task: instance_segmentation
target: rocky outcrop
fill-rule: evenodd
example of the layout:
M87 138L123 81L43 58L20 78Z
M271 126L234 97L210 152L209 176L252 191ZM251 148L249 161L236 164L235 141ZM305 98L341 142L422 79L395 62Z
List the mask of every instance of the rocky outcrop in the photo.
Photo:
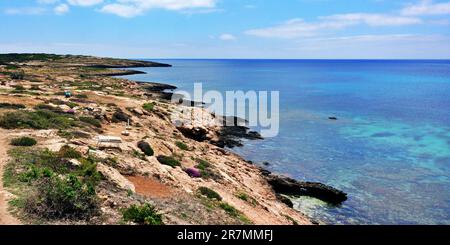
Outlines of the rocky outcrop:
M177 127L177 129L186 137L192 139L196 141L201 142L205 141L209 139L208 134L209 133L207 129L203 127L183 126Z
M109 181L113 183L120 188L124 189L125 190L130 190L134 192L135 192L135 187L133 183L132 183L126 178L122 175L121 175L119 171L114 168L99 163L97 166L97 170Z
M330 186L321 183L311 182L301 182L288 177L272 174L266 170L262 172L265 177L267 181L272 187L277 194L281 194L293 196L308 196L313 197L334 205L338 205L347 200L347 194Z

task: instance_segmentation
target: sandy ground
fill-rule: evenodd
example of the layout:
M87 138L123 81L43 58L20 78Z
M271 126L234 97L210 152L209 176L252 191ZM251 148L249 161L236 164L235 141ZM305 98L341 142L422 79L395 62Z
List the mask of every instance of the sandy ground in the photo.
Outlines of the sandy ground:
M0 225L16 225L21 223L9 213L8 208L8 202L10 194L3 188L3 174L1 174L0 177ZM4 168L8 161L8 153L7 155L8 147L8 140L6 130L0 129L0 145L5 147L0 147L0 173L3 173Z

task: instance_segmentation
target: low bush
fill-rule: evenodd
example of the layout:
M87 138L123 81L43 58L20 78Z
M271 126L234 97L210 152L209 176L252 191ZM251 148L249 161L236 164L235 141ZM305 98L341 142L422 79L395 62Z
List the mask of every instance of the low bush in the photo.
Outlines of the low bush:
M223 209L227 214L233 217L238 217L240 216L240 212L235 208L227 203L223 202L222 201L219 205L219 207Z
M170 166L174 168L178 166L181 166L181 163L177 160L172 157L166 156L158 156L157 159L161 164Z
M219 180L222 178L221 176L214 171L213 170L212 165L208 162L204 160L200 159L196 159L197 163L196 168L199 169L202 176L202 178L208 179Z
M3 114L0 118L0 127L8 129L26 128L39 129L66 129L76 125L76 122L71 117L50 111L46 110L39 110L34 112L24 111L18 111L10 112Z
M45 110L60 114L64 113L64 112L61 108L57 107L47 104L42 103L37 105L34 108L37 110ZM57 101L53 101L51 102L55 102ZM61 104L63 104L62 102Z
M41 178L37 186L36 194L27 198L25 206L25 210L30 213L33 213L45 218L52 219L87 219L99 213L99 202L94 187L82 182L74 175L69 175L66 177L60 177L55 175L48 178Z
M18 72L14 72L10 73L10 78L14 80L23 80L25 76L25 73L22 71Z
M86 123L96 127L99 128L103 127L102 126L101 122L97 119L92 117L80 117L79 120Z
M145 103L142 107L143 109L149 112L153 112L154 110L154 108L156 104L154 103Z
M18 146L33 146L37 144L37 142L34 138L28 137L19 137L21 138L16 138L11 141L11 145Z
M3 109L22 109L27 108L24 105L20 104L4 103L0 103L0 108Z
M16 85L12 87L16 90L14 91L25 91L25 87L22 85Z
M178 141L175 143L178 148L182 150L187 151L189 150L189 148L185 143Z
M218 193L211 189L206 187L200 187L198 190L200 194L205 196L210 199L215 199L219 201L223 200L222 199L222 198Z
M139 141L137 145L140 150L147 156L152 156L154 155L154 151L150 145L150 144L144 141Z
M89 97L85 94L76 94L75 97L81 99L86 99Z
M156 209L153 205L147 203L145 204L140 206L134 205L126 209L122 210L123 219L126 221L130 221L141 225L163 225L162 216Z
M73 108L79 106L81 106L74 102L69 101L71 102L67 102L67 104L66 105L71 108Z
M81 153L76 150L73 148L67 145L66 145L62 147L61 148L58 153L58 156L62 158L73 159L78 159L82 157Z

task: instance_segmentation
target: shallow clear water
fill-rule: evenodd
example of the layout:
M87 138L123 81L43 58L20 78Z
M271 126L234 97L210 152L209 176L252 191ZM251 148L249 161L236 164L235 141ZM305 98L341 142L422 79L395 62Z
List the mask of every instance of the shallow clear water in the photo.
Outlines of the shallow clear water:
M255 162L270 162L270 170L289 175L300 180L321 181L346 191L350 199L340 207L332 207L312 198L301 198L295 201L298 208L314 218L333 224L450 224L450 61L398 61L256 60L158 60L175 66L171 68L141 68L149 74L127 76L134 80L158 82L173 84L184 90L192 91L194 82L202 82L204 89L225 90L280 90L280 114L281 126L279 136L261 141L248 141L245 146L234 151ZM338 121L329 121L328 116L338 116Z

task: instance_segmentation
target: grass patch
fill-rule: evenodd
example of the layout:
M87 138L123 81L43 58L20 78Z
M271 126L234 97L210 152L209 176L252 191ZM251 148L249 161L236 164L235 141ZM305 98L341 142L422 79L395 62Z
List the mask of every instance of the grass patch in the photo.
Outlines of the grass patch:
M207 179L220 180L222 177L215 172L214 171L212 165L208 162L204 160L200 159L196 159L197 163L196 168L199 169L202 176L202 178Z
M0 103L0 109L25 109L26 107L22 104L18 104L4 103Z
M158 156L157 159L161 164L170 166L174 168L178 166L181 166L181 163L177 160L172 157L166 156Z
M178 141L175 143L178 148L182 150L187 151L189 150L189 147L184 143L180 141Z
M222 201L219 205L219 207L225 211L228 215L234 218L237 218L246 224L251 224L252 222L239 211L234 207L227 203L223 202Z
M81 99L87 99L88 97L88 95L84 94L76 94L75 97Z
M152 102L153 103L145 103L142 107L143 109L149 112L153 112L155 107L156 103Z
M32 112L26 111L22 111L8 112L0 116L0 127L7 129L22 129L26 128L37 129L66 129L77 125L73 117L66 115L47 110L43 110L39 109L39 110Z
M89 124L98 128L101 128L102 126L100 121L99 120L92 117L80 117L79 120L85 123Z
M37 142L34 138L28 137L22 137L18 138L12 139L10 144L14 146L33 146L37 144Z
M123 218L124 220L129 222L129 221L142 225L164 225L161 214L159 214L157 210L153 205L147 203L145 204L140 206L134 205L126 209L121 210L122 212Z
M73 148L67 145L66 145L62 147L61 148L58 153L58 156L62 158L73 159L78 159L82 157L81 153L76 150Z
M214 199L220 201L222 200L222 198L218 193L211 189L206 187L200 187L198 190L198 191L201 195L205 196L210 199Z

